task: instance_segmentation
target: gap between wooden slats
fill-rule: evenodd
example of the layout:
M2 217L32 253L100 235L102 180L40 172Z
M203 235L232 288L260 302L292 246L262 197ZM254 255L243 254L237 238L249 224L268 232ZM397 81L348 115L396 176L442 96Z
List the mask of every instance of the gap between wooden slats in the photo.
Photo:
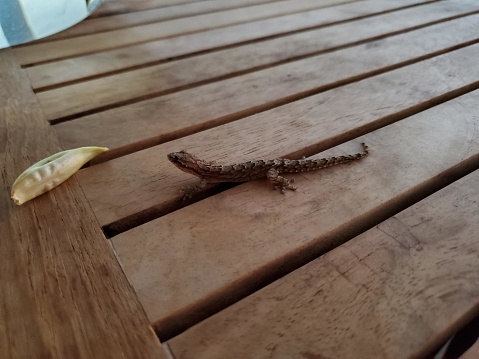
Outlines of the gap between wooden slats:
M438 345L446 340L479 312L479 275L476 269L479 252L479 244L475 239L479 230L478 218L478 202L479 171L466 177L398 214L348 242L203 322L169 342L173 353L180 359L196 358L292 358L301 353L311 353L303 358L317 357L334 359L379 358L432 358ZM479 111L477 106L463 108L459 105L458 111ZM463 116L447 111L459 121ZM458 148L445 147L444 151L457 151ZM433 160L438 161L443 152L439 152ZM393 167L385 163L385 172ZM431 125L435 123L435 118L430 118ZM313 223L317 218L309 217Z
M204 14L250 6L278 1L287 1L285 0L236 0L232 2L228 2L223 0L209 0L180 5L146 10L139 12L133 12L107 17L88 19L71 28L40 41L45 42L108 31L139 25L143 25L151 23Z
M463 359L463 355L466 356L466 352L473 346L475 342L479 342L479 307L478 312L473 315L473 319L462 325L454 334L449 336L447 339L442 341L433 352L437 353L437 359L458 358Z
M166 153L186 149L207 159L222 162L235 162L243 160L284 156L300 157L313 154L376 128L383 126L477 88L479 84L479 71L474 65L475 58L479 55L479 44L416 64L298 101L269 111L164 144L82 170L77 175L101 225L117 233L163 214L167 213L185 204L180 200L180 188L195 182L193 177L178 170L167 161ZM238 143L244 150L237 150Z
M195 88L103 112L54 126L54 130L66 147L74 147L99 144L111 148L110 152L96 161L101 161L136 151L183 136L227 123L307 97L341 85L384 72L475 42L479 23L476 15L470 18L466 18L420 30L279 66L242 76ZM201 69L192 67L192 71L202 73ZM74 103L74 99L65 103Z
M36 44L26 47L19 47L14 51L21 65L31 65L93 53L140 43L144 43L163 38L171 37L235 24L251 22L255 20L269 18L292 13L298 13L313 9L321 8L342 3L352 2L358 0L324 0L320 3L316 0L295 0L259 5L209 14L195 16L190 18L180 19L151 24L134 26L129 28L109 31L103 33L88 35L45 43Z
M369 0L367 8L361 3L353 3L317 10L243 24L157 41L70 59L36 66L27 69L35 89L50 87L123 71L181 58L214 50L224 49L232 46L289 34L304 30L317 28L368 17L387 12L423 4L425 0L386 2L382 0ZM471 6L468 1L465 5L459 6ZM471 7L471 11L477 8ZM455 11L453 6L451 12Z

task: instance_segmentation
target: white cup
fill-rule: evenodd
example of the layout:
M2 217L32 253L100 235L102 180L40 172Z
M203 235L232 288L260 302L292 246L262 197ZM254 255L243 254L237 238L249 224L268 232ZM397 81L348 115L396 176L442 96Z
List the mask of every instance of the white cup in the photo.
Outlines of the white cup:
M100 4L101 0L0 0L0 48L16 45L46 37L66 29L76 24L84 19Z

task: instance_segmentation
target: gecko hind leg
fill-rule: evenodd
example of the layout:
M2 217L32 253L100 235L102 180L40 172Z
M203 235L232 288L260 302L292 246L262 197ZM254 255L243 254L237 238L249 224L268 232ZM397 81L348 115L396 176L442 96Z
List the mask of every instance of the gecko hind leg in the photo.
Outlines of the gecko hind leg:
M283 177L279 175L279 171L275 168L271 168L267 173L267 177L270 182L274 185L274 189L280 190L279 191L283 194L285 193L285 189L296 191L298 187L296 187L291 184L295 181L292 179L288 179Z

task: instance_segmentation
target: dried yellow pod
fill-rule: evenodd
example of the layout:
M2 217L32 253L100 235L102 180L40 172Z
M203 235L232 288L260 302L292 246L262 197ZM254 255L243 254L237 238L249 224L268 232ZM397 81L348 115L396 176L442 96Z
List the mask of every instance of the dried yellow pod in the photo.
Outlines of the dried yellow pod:
M84 164L103 152L108 151L108 148L100 147L82 147L57 153L36 163L23 172L15 181L12 188L11 197L16 204L20 205L44 193L61 184L79 170Z

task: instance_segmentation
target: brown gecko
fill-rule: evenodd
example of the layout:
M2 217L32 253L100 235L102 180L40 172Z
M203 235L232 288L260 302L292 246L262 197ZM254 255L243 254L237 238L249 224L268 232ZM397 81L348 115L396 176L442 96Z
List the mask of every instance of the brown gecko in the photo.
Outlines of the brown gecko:
M294 179L287 179L279 175L281 173L291 173L312 171L361 159L369 154L368 146L362 142L363 152L352 155L309 160L307 159L293 160L281 158L270 160L259 160L230 165L220 165L213 162L202 160L191 154L185 151L174 152L167 155L169 160L182 171L192 174L200 178L200 182L195 186L182 191L185 198L190 198L194 192L200 191L209 183L234 182L244 182L260 178L267 177L274 187L284 194L285 189L294 190L298 188L292 185Z

